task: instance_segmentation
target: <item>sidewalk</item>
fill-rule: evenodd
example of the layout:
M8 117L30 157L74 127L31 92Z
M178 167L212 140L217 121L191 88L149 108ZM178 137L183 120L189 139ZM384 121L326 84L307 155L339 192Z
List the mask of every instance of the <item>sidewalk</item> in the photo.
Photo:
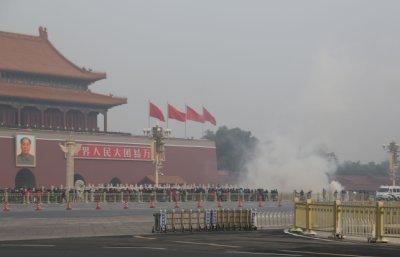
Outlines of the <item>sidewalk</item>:
M352 242L356 242L360 243L361 242L368 243L368 239L365 235L365 237L359 236L352 236L344 235L344 238L342 239L337 238L333 238L331 233L327 232L316 231L317 234L314 236L317 238L326 239L330 239L334 240ZM400 245L400 238L386 237L385 238L388 242L386 243L390 244L393 244Z
M0 241L13 240L18 240L52 238L86 237L93 236L129 235L150 233L154 222L151 218L143 218L120 216L113 217L62 218L62 217L54 219L44 218L29 218L25 219L17 218L2 218L0 225Z
M65 210L65 205L44 205L42 211L35 211L34 205L12 205L9 212L0 212L0 241L13 240L20 240L52 238L86 237L93 236L128 235L151 233L154 223L154 219L152 213L157 211L157 209L140 208L131 206L129 210L124 210L121 204L112 204L104 205L101 210L96 210L93 204L88 205L74 206L72 210Z

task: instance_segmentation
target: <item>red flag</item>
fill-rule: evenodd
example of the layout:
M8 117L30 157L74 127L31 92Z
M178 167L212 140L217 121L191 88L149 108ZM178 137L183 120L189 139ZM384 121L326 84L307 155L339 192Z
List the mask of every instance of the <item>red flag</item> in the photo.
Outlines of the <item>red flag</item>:
M178 111L176 108L169 104L168 105L168 118L177 120L183 122L187 121L186 120L186 114L183 112Z
M204 121L208 121L209 122L215 126L216 126L216 120L212 114L204 107L203 108L203 117Z
M163 114L159 108L155 105L153 103L149 102L150 113L150 117L153 117L158 119L163 122L165 121Z
M188 106L186 106L186 119L189 120L190 120L203 123L204 122L203 117L201 114L199 114L190 107Z

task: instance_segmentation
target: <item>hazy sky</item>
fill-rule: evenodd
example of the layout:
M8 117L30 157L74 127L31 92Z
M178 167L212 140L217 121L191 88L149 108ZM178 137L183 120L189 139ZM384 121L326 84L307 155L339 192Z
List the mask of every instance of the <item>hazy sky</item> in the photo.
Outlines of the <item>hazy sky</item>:
M194 1L184 0L130 1L71 0L67 1L47 0L30 1L0 0L0 30L38 36L38 26L48 27L49 39L60 52L75 64L107 73L107 79L91 85L92 91L128 97L128 104L114 108L109 113L109 130L141 134L143 128L148 126L148 99L159 106L166 113L167 101L183 112L186 103L200 112L203 104L216 117L218 126L238 127L250 131L261 140L283 137L295 147L313 144L325 146L329 151L335 152L341 161L383 161L387 156L380 146L393 140L400 142L399 110L400 106L400 1L337 0L327 1L208 0ZM185 124L170 119L169 125L176 137L184 137ZM201 123L187 122L187 136L201 137ZM202 129L218 129L207 123Z

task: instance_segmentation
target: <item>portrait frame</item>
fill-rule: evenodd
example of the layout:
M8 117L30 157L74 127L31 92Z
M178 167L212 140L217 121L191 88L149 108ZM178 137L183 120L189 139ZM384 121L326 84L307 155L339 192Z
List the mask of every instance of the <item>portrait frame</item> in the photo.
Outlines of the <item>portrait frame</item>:
M34 135L20 134L15 136L15 153L16 167L36 167L36 139ZM21 141L23 139L28 139L30 143L30 147L29 152L28 154L22 154L22 150Z

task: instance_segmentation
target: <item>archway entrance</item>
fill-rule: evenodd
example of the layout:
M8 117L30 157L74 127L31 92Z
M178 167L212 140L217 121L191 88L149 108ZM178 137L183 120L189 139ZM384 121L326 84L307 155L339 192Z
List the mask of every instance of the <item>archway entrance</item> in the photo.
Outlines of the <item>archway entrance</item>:
M36 181L35 177L32 172L28 169L21 169L17 174L15 178L15 188L20 188L24 187L29 188L35 188L36 186Z
M79 174L74 174L74 183L78 180L80 180L84 182L85 184L86 182L83 176Z
M110 184L111 182L112 186L116 186L121 184L121 180L119 178L115 177L111 180Z

